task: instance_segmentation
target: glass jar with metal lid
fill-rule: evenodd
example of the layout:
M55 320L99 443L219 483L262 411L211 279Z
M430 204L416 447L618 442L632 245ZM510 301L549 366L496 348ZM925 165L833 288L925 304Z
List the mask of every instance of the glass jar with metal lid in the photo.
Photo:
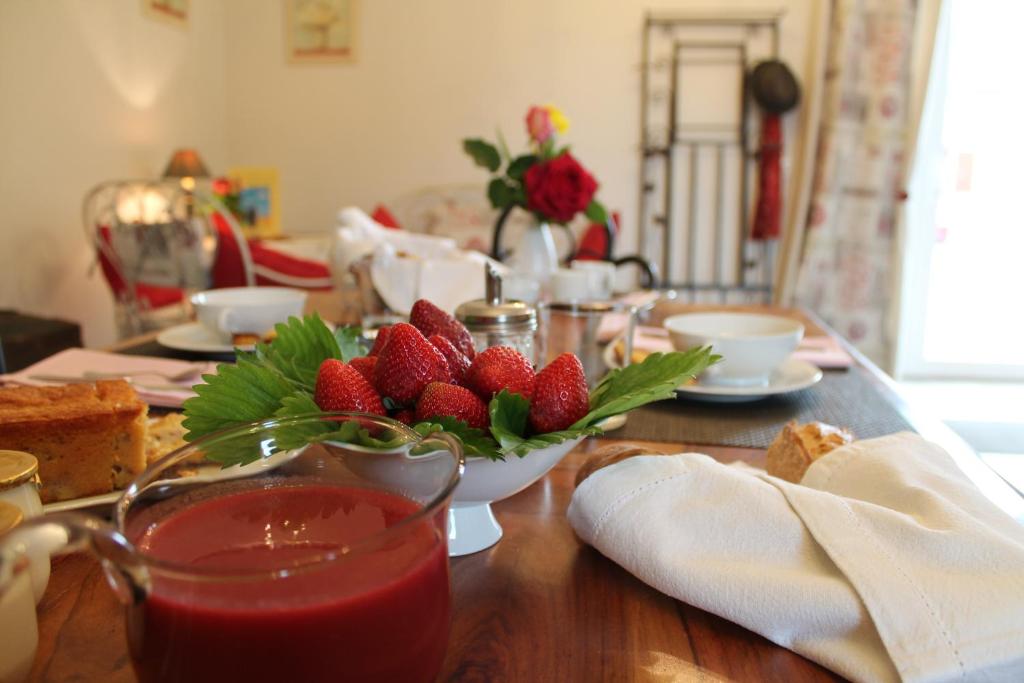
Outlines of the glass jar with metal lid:
M472 336L477 352L493 346L509 346L519 351L533 363L537 363L535 338L537 329L537 313L534 307L524 302L512 300L503 300L500 277L492 266L488 265L485 299L469 301L458 306L454 316L464 324Z
M42 506L39 495L40 480L38 474L38 460L30 454L21 451L5 450L0 450L0 500L14 505L20 509L26 519L42 514Z
M563 353L572 352L580 359L589 386L593 388L609 369L604 357L605 347L598 333L605 318L612 315L622 316L623 320L618 325L623 331L611 344L623 343L623 365L628 365L631 359L638 309L635 305L616 301L560 301L541 303L541 352L538 357L538 365L545 365Z

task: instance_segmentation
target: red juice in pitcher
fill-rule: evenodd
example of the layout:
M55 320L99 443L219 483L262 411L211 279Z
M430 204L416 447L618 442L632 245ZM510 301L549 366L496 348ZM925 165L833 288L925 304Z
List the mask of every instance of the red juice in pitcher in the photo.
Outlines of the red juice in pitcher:
M133 539L139 549L152 558L188 568L195 573L184 578L154 569L150 594L129 611L128 638L136 671L141 681L245 681L251 683L262 681L429 681L435 678L444 657L450 623L450 595L444 512L413 518L422 506L396 494L359 488L312 485L247 490L201 501L159 520ZM339 560L321 562L284 577L269 578L265 572L303 563L326 553L339 553Z

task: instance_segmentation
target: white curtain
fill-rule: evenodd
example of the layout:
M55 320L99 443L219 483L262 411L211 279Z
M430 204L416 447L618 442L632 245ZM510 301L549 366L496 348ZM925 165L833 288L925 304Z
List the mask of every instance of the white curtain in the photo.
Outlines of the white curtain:
M918 3L913 0L833 0L828 30L815 157L805 218L793 226L799 238L788 245L797 263L789 282L781 283L784 301L804 305L818 313L841 334L882 365L889 365L892 341L887 325L893 302L899 259L895 227L908 165L908 142L920 111L911 92L911 73Z

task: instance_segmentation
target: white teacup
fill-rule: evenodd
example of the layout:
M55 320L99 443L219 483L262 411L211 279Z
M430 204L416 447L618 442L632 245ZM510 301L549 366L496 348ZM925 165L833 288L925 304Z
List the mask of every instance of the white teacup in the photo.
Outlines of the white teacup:
M302 315L307 295L305 291L295 289L275 287L237 287L203 291L192 296L191 301L199 321L213 334L225 339L235 334L264 334L273 328L275 324L287 321L289 317Z
M611 299L614 289L616 278L616 268L614 264L608 261L576 260L571 263L572 269L587 273L589 284L589 299L597 301L606 301Z
M722 361L706 370L701 377L701 383L716 385L741 386L768 385L772 372L795 350L804 333L803 324L785 317L749 313L713 312L674 315L666 319L663 324L677 350L685 350L696 346L711 345L713 352L722 356Z

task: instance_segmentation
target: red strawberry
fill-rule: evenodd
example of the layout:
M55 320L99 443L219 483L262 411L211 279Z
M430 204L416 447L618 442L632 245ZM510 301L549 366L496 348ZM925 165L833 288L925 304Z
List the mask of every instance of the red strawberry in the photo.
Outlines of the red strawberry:
M371 356L378 356L388 341L391 328L391 326L384 326L379 328L373 345L368 355Z
M410 425L414 424L415 418L414 410L406 408L398 411L392 416L392 418L407 425Z
M528 359L515 349L504 346L496 346L484 350L474 358L465 379L466 385L485 401L489 401L493 395L505 389L530 399L534 389L535 376L532 365Z
M466 422L470 427L485 428L489 425L489 419L487 407L477 396L467 389L457 385L434 382L426 387L416 406L416 418L417 422L440 416L451 416Z
M579 359L571 353L563 353L537 374L536 383L528 417L530 425L536 433L544 433L566 429L589 412L589 400L588 389L582 365Z
M438 334L446 338L462 353L470 360L475 356L475 352L471 335L462 323L427 300L421 299L414 303L410 315L410 323L422 332L424 336L429 337Z
M425 387L432 382L451 382L452 376L445 357L411 324L399 323L391 327L387 344L380 352L374 371L374 385L382 396L389 397L400 405L411 405L417 400Z
M320 409L326 411L342 411L372 413L378 415L387 415L380 396L369 383L357 370L337 359L326 359L320 366L316 379L314 401Z
M446 338L438 334L429 336L428 341L433 345L445 356L452 374L453 379L456 384L463 384L465 375L471 365L471 361L462 353Z
M358 371L366 380L372 384L373 380L373 373L377 360L377 356L366 356L364 357L357 357L350 360L349 365Z

